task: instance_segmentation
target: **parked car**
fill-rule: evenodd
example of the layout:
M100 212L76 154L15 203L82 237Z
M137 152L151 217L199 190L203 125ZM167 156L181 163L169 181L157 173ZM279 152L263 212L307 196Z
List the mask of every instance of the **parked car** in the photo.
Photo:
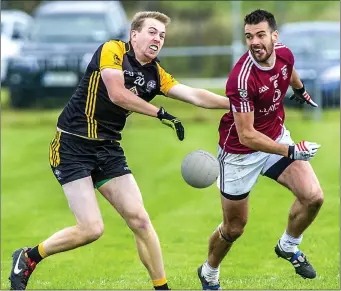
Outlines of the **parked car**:
M318 21L309 22L287 23L280 27L279 32L279 41L282 42L291 49L295 57L295 67L301 79L312 96L317 95L321 92L321 99L322 107L333 105L333 107L339 107L340 101L340 85L340 73L338 70L338 80L329 81L330 73L327 72L331 70L335 73L336 67L340 68L340 22ZM286 98L284 103L288 106L301 106L290 101ZM288 90L288 95L291 95L292 91Z
M332 107L338 107L339 109L340 103L340 64L338 64L324 71L320 79L321 91L323 98L323 107L331 108Z
M10 92L10 99L12 107L24 107L37 104L44 104L44 100L48 101L52 96L52 106L61 104L70 97L86 69L92 55L100 44L111 39L122 39L126 41L129 39L129 24L124 10L120 2L116 1L44 1L34 12L34 23L27 40L22 47L21 56L11 59L9 66L9 73L8 80Z
M32 17L26 13L22 11L18 10L1 10L1 85L5 84L7 73L8 63L8 59L15 56L19 55L22 45L27 36L28 32L28 28L32 22Z

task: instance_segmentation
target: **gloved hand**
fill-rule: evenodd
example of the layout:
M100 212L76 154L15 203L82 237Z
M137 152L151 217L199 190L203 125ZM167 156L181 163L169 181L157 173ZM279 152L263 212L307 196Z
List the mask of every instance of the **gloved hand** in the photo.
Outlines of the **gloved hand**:
M310 96L306 91L304 85L303 86L303 87L299 89L297 89L293 88L293 90L294 94L291 95L289 99L291 100L295 100L295 101L300 103L301 104L305 103L305 102L309 104L314 107L318 107L318 104L317 104L312 100Z
M178 138L181 142L184 138L184 128L180 120L166 112L164 108L162 106L159 111L157 113L157 118L164 124L170 127L175 130Z
M301 141L301 142L295 145L289 145L288 156L290 159L295 160L301 160L308 161L314 157L317 152L320 145L314 142Z

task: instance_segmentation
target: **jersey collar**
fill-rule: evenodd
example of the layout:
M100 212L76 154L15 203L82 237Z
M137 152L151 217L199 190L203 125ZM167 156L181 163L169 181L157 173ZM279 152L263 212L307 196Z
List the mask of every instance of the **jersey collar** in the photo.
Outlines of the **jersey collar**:
M262 70L263 71L268 71L273 69L275 65L276 61L276 52L275 55L274 62L272 66L270 67L266 67L262 66L254 59L250 50L249 49L248 54L252 61L258 69Z

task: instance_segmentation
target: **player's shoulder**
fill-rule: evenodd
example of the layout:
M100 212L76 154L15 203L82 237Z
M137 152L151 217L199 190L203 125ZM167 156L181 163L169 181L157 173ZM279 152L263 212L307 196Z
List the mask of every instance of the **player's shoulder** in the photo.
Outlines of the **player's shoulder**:
M234 67L235 70L238 71L242 70L242 68L246 66L251 60L251 59L249 55L249 51L248 51L244 53L237 62Z
M294 56L292 52L284 43L278 42L276 42L274 48L276 53L276 57L277 56L281 58L286 62L291 65L294 65Z
M124 55L128 52L130 48L130 44L125 42L121 40L111 39L100 45L95 53L93 60L97 66L99 66L100 70L107 68L120 69L121 71L124 59Z
M276 50L276 55L287 56L292 56L293 54L289 48L283 43L279 42L276 42L274 46L275 52Z
M161 73L166 73L167 71L164 66L163 66L158 58L155 58L153 62L152 63L158 70Z
M112 39L102 44L102 47L105 47L107 49L116 50L120 50L126 52L130 50L130 44L118 39Z
M274 46L274 49L276 50L276 54L278 52L286 52L291 50L283 43L281 42L276 42Z
M252 70L253 64L252 60L248 52L246 52L246 53L242 55L238 61L236 63L230 73L228 80L230 82L234 82L238 81L239 83L241 79L246 80L246 82L249 78L251 70Z

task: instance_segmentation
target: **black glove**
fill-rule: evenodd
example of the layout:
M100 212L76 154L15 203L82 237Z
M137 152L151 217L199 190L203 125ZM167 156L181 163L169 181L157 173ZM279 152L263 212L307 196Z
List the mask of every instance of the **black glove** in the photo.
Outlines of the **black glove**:
M296 100L295 101L300 103L301 104L305 103L305 102L309 104L314 107L318 107L318 105L312 100L310 96L306 91L304 85L303 86L303 87L299 89L297 89L293 88L293 90L294 94L288 99L292 100Z
M166 112L164 108L162 106L159 111L157 113L157 118L164 124L170 127L175 130L179 140L182 141L184 138L184 128L180 120Z

